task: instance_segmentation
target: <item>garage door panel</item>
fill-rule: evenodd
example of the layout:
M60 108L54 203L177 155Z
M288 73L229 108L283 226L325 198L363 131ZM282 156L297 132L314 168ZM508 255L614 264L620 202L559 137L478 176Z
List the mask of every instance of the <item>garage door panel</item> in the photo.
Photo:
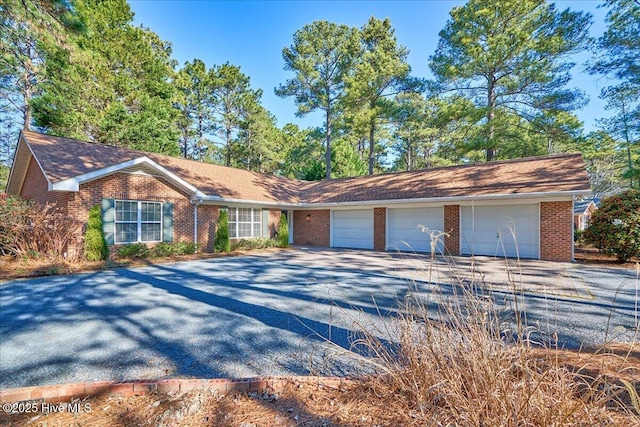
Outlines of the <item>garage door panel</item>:
M443 230L444 226L444 211L442 207L434 208L393 208L387 209L387 249L391 250L425 252L431 252L431 241L430 234L424 228L438 232ZM438 252L442 251L444 247L443 242L439 240L438 245Z
M539 209L537 204L514 206L494 206L462 207L462 232L461 253L466 254L531 258L539 258Z
M337 211L332 211L332 247L336 247L362 249L373 249L373 209L359 210Z

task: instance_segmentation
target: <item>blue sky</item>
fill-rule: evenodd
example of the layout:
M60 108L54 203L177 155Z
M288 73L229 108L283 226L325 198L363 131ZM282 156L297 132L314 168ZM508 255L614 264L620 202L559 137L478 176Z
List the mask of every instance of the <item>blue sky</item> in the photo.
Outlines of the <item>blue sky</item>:
M227 62L241 67L242 72L250 77L253 89L263 89L263 105L277 117L279 126L292 122L304 127L322 125L320 114L312 114L303 119L295 117L296 107L292 98L280 98L274 95L273 89L294 74L283 70L282 49L292 44L294 31L316 20L325 20L360 27L372 16L382 19L389 17L395 29L398 42L410 49L409 60L414 77L431 77L427 60L435 52L439 32L446 24L450 9L465 2L448 0L414 1L239 1L226 1L128 0L135 15L135 22L149 28L173 45L173 56L181 66L197 57L209 67ZM605 80L582 72L585 57L577 58L572 85L585 91L590 97L589 105L577 112L587 131L595 128L595 119L606 115L603 102L597 98L600 90L606 84ZM593 13L592 36L600 36L604 31L606 10L597 7L601 1L556 1L558 9L569 8Z

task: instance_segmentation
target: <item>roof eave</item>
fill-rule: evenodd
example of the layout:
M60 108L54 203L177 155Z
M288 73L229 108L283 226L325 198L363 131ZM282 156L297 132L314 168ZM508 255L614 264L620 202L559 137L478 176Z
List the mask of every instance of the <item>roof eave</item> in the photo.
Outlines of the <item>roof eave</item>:
M220 205L241 205L262 206L278 208L295 208L300 207L300 204L296 203L277 202L271 201L265 201L242 199L228 198L217 196L201 195L200 197L196 196L192 197L192 203L201 202L205 204Z
M15 175L16 161L19 151L20 145L24 142L26 145L26 140L25 142L22 130L21 130L18 137L18 142L15 149L11 165L9 176L6 184L4 190L5 193L9 193L9 188L12 181Z
M514 193L478 195L462 196L441 197L398 199L387 199L360 201L332 202L318 203L284 203L265 201L234 199L215 196L206 196L198 199L206 204L225 205L223 204L261 206L297 209L313 209L339 207L354 206L367 206L396 205L412 203L441 203L464 202L488 200L511 199L536 198L566 198L571 201L573 196L586 195L590 194L590 190L572 190L570 191L540 192L522 193L512 194Z

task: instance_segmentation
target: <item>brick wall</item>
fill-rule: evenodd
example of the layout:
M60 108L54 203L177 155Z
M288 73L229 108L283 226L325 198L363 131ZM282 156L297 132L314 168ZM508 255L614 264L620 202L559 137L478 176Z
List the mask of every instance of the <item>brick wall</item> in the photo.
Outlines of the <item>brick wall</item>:
M174 220L173 240L193 242L193 205L191 205L189 196L171 184L160 178L147 175L126 173L117 173L81 185L79 191L75 193L68 193L71 195L68 205L69 214L74 216L86 224L88 217L88 210L93 206L100 203L103 198L111 198L125 200L163 201L173 202Z
M569 262L573 260L573 241L572 237L573 227L573 205L572 201L565 201L563 202L544 202L540 203L540 259L550 261L558 261Z
M282 211L280 210L269 210L268 222L269 226L269 236L270 238L274 238L277 234L280 220L280 218Z
M205 205L198 205L198 242L199 246L198 250L201 252L213 252L214 250L216 228L220 210L219 206Z
M299 210L293 212L293 221L294 234L293 241L295 245L320 246L326 247L330 246L330 210Z
M374 208L374 250L381 250L381 251L386 249L386 208Z
M455 255L460 255L460 205L444 205L444 230L447 234L444 239L445 251L446 254Z
M32 157L29 164L21 190L19 195L26 199L31 199L41 205L54 204L64 212L67 213L67 206L72 194L67 192L52 191L48 191L48 184L46 179L40 168L34 158Z

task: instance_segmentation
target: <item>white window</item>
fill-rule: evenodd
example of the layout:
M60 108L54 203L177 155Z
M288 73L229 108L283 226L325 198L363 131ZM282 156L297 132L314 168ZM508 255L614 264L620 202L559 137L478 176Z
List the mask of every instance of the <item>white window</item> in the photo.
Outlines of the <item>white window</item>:
M162 240L162 203L158 202L132 201L121 201L115 200L115 244L142 242L158 242Z
M249 238L262 236L262 220L261 222L262 213L260 209L246 208L231 208L228 208L229 238Z

